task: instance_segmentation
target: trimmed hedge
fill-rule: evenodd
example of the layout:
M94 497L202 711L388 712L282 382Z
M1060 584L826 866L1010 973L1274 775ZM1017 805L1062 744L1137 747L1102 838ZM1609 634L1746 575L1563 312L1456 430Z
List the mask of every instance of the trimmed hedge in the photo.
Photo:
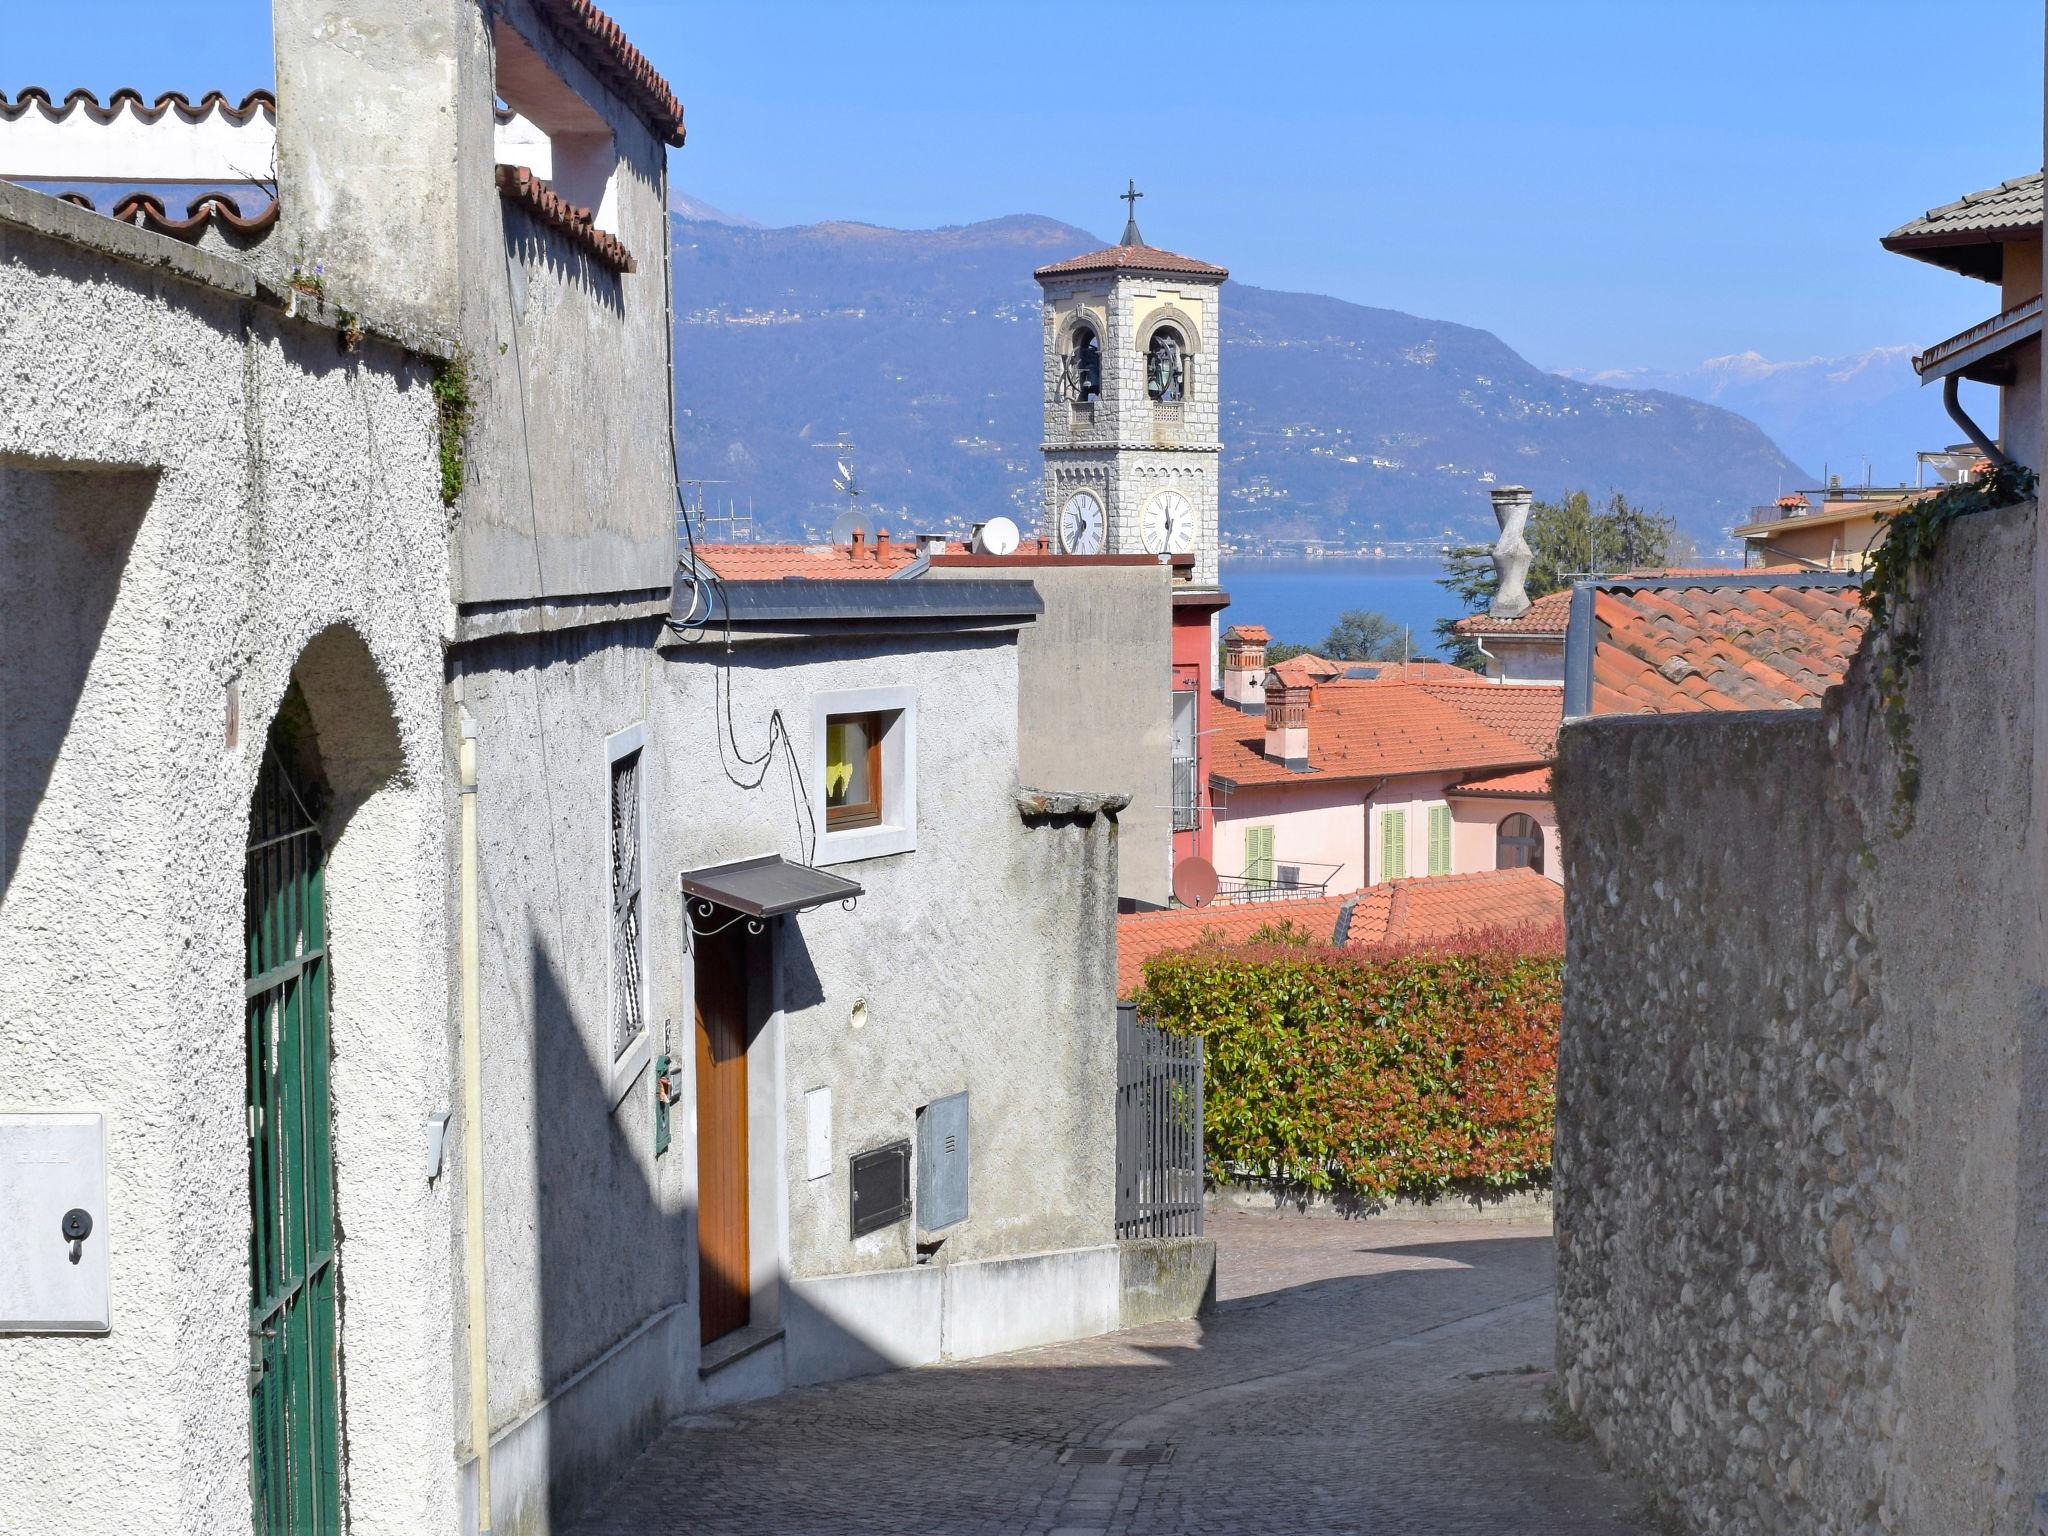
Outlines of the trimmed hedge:
M1147 962L1139 1010L1157 1026L1205 1038L1205 1143L1211 1178L1262 1177L1319 1191L1343 1190L1367 1197L1425 1194L1457 1186L1508 1188L1546 1179L1550 1168L1562 978L1561 927L1489 936L1458 948L1344 949L1286 941L1163 954Z

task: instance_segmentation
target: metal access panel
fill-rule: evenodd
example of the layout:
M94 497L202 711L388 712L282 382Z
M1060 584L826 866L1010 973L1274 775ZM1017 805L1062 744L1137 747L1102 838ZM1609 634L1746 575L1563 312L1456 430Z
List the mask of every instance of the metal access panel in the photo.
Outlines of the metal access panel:
M911 1213L910 1167L911 1143L902 1141L854 1155L851 1159L850 1234L854 1238L905 1220Z
M965 1221L969 1210L969 1094L965 1091L928 1103L918 1114L917 1175L917 1216L921 1231L936 1232Z
M97 1113L24 1112L0 1114L0 1332L106 1333L110 1327L104 1116Z

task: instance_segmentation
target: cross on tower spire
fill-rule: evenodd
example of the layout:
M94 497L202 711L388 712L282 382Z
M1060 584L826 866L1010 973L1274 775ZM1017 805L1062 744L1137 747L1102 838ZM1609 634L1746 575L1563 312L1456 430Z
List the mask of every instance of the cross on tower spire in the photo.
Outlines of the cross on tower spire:
M1127 192L1119 195L1120 199L1126 201L1128 206L1127 223L1121 242L1126 247L1139 246L1144 243L1135 220L1135 201L1145 195L1136 189L1134 178L1127 178Z

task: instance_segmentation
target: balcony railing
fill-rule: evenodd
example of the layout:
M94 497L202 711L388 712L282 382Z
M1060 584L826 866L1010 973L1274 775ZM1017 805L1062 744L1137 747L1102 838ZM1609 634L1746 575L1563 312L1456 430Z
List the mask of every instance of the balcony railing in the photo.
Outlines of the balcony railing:
M1332 864L1277 863L1271 876L1247 872L1236 875L1220 875L1218 882L1218 900L1234 904L1296 900L1326 895L1329 884L1343 866Z
M1172 761L1173 782L1172 827L1175 832L1195 830L1199 823L1199 809L1197 787L1196 762L1194 758L1177 756Z

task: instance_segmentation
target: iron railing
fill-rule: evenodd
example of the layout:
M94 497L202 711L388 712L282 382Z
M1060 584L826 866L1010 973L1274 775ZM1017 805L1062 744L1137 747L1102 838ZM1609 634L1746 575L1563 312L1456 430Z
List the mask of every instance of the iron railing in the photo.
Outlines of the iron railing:
M1275 865L1272 876L1256 875L1248 872L1236 875L1220 875L1218 881L1218 900L1235 904L1292 900L1326 895L1328 885L1343 866L1332 864L1287 863Z
M1203 1058L1201 1037L1174 1035L1139 1019L1134 1003L1117 1006L1116 1233L1118 1238L1200 1236L1203 1230Z
M1172 828L1175 832L1195 830L1199 825L1196 762L1195 758L1175 756L1172 760L1173 781Z

